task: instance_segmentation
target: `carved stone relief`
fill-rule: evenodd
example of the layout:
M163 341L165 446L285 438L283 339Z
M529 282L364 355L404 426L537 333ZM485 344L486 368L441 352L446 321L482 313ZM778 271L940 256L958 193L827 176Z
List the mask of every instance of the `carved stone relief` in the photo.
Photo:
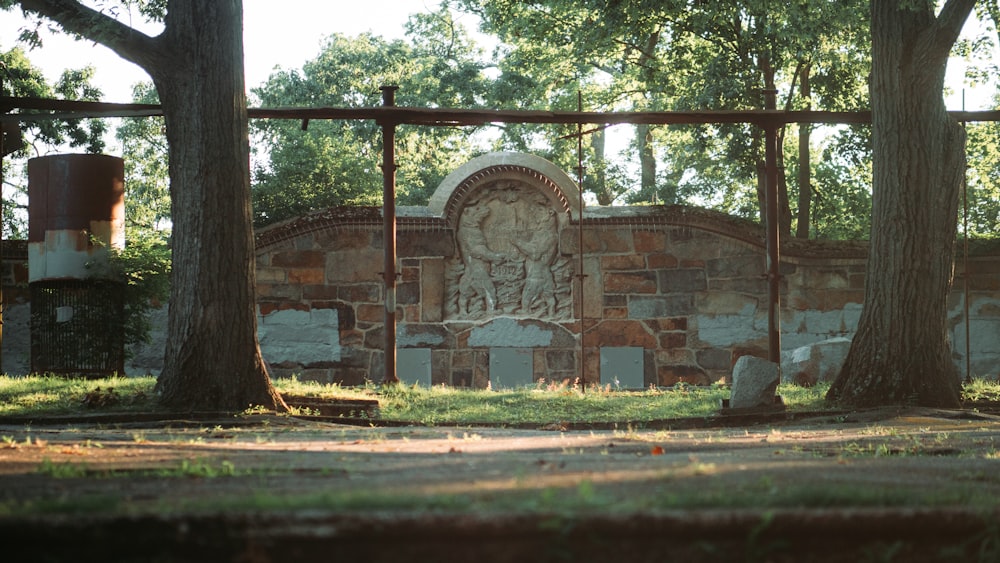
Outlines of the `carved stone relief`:
M446 277L447 319L481 319L503 314L555 320L571 318L572 263L558 252L560 222L552 202L538 189L524 182L513 180L499 180L483 186L463 202L457 226L458 257L450 263Z

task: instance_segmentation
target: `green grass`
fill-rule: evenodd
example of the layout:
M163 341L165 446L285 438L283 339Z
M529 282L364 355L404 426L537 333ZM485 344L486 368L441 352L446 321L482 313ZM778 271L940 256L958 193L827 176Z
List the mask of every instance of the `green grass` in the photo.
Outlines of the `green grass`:
M97 410L104 412L134 412L155 410L152 391L156 379L152 377L113 377L98 379L84 379L53 376L37 376L15 377L3 375L0 379L0 416L64 415Z
M378 399L381 418L430 425L479 423L496 424L641 422L666 419L711 416L719 410L721 401L731 393L726 386L716 385L705 387L682 385L669 388L654 388L641 391L615 391L605 387L585 388L565 385L540 385L536 387L499 391L438 387L428 388L408 385L348 387L304 382L294 379L276 379L275 386L281 393L330 399ZM156 412L157 407L153 393L155 377L88 379L76 379L54 376L0 377L0 416L47 416L102 412ZM783 385L778 390L789 410L820 410L828 408L823 399L827 386L819 386L811 388Z
M332 399L378 399L381 419L431 425L483 423L488 424L519 424L641 422L666 419L710 416L718 412L722 399L730 397L729 387L721 385L701 387L685 385L636 391L616 391L606 387L589 387L551 384L513 390L494 391L444 387L378 386L346 387L306 382L293 379L277 379L274 384L280 393ZM155 377L77 379L54 376L0 377L0 416L39 416L68 415L92 412L154 412L158 409L153 392ZM789 411L816 411L832 409L824 398L829 385L822 384L809 388L781 384L778 391ZM1000 382L976 380L964 386L963 397L967 400L1000 400Z

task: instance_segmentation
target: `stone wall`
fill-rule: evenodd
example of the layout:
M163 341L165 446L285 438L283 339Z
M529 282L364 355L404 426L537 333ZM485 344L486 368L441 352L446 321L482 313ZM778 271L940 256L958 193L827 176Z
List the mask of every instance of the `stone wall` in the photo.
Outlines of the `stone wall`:
M706 384L728 378L737 359L746 354L767 356L767 307L764 232L754 224L702 209L662 206L581 208L574 183L549 162L526 155L500 153L477 158L447 177L426 208L397 208L397 373L405 382L485 388L567 380L629 388L679 383ZM380 208L340 208L307 215L257 232L258 319L261 348L275 375L350 385L383 380L384 310L382 217ZM781 247L781 329L782 351L854 333L863 303L866 245L859 243L788 240ZM965 374L967 292L971 375L997 379L1000 361L1000 255L979 252L970 258L967 278L963 262L958 264L949 317L955 363ZM159 312L152 344L137 350L128 373L157 373L162 356L164 312ZM5 324L4 370L10 370L11 331L27 330Z
M474 387L517 385L545 380L577 380L632 388L679 383L706 384L728 378L735 361L744 354L767 356L767 309L764 232L755 225L706 210L656 206L579 209L575 187L543 161L503 154L481 157L445 181L428 208L398 209L397 372L404 381ZM276 374L350 385L383 378L382 220L378 208L325 211L266 229L258 235L259 298L263 329L285 322L291 310L300 315L287 334L307 334L338 355L304 362L292 353L270 359ZM787 241L782 248L781 332L783 350L854 334L863 303L866 245L848 242ZM977 255L969 270L972 374L996 378L1000 343L1000 258ZM529 256L516 241L549 240L548 229L555 229L552 256L544 258L540 284L554 299L532 298ZM964 279L960 268L950 316L956 364L965 368ZM489 271L492 287L472 288L464 274ZM311 354L312 340L293 336L300 355ZM471 245L482 246L483 263L470 262ZM321 317L324 327L307 320ZM329 319L336 318L336 336Z

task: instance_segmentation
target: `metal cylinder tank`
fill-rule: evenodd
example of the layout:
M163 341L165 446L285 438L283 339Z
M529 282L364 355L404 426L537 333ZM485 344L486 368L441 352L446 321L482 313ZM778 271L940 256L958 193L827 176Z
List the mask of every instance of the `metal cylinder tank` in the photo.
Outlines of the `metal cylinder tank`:
M110 248L124 249L124 161L117 157L89 154L68 154L31 158L28 163L29 220L28 253L31 302L31 371L37 373L55 373L78 376L100 376L124 372L124 284L115 278L106 266Z
M92 266L88 272L87 264L101 261L107 254L108 248L124 248L124 161L120 158L106 155L86 154L66 154L33 158L28 161L29 193L29 282L53 279L85 279L94 277L96 272Z

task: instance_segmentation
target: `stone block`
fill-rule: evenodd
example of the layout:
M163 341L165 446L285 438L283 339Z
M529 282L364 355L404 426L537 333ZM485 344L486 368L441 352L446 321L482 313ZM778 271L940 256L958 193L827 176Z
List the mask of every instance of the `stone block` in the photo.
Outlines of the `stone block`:
M411 348L424 347L429 349L452 348L453 346L451 335L443 325L439 324L408 324L397 325L397 346L401 348Z
M372 323L380 323L384 321L386 308L382 305L368 304L361 304L356 307L356 317L357 321Z
M545 356L545 365L549 371L576 371L576 361L575 363L576 353L574 350L544 350Z
M704 348L696 351L695 355L698 365L707 370L719 370L728 372L733 368L732 352L726 349L714 348Z
M305 285L312 284L322 284L324 281L324 270L320 268L291 268L287 270L287 282L293 284Z
M633 253L632 231L626 227L620 228L585 228L583 234L584 254L623 253ZM579 246L579 238L576 228L572 229L563 229L560 234L560 249L563 254L576 254Z
M641 389L645 388L644 367L644 349L640 347L625 347L604 346L600 347L600 382L602 386L609 385L616 389L631 390Z
M630 319L646 319L664 317L672 317L693 314L695 310L693 304L693 296L685 294L674 294L676 295L650 297L640 296L630 298L628 306Z
M645 258L641 255L631 254L629 255L614 255L601 257L601 266L603 270L645 270Z
M686 332L664 332L659 335L659 347L663 349L682 348L686 347L687 343L687 336Z
M762 328L757 324L755 316L748 308L743 314L733 315L697 315L695 319L697 326L696 332L697 340L711 346L724 348L743 344L759 338L766 338L766 322Z
M422 261L420 285L421 289L421 320L425 322L440 322L443 318L444 290L445 284L444 277L445 265L443 259L426 259Z
M603 279L599 258L584 258L583 297L583 316L590 318L599 318L602 313ZM578 307L579 299L574 298L574 307ZM576 316L580 317L580 311L576 309Z
M733 370L731 394L729 402L729 407L734 409L768 407L773 405L779 380L779 368L777 364L754 356L743 356L736 363Z
M382 285L380 281L374 283L363 283L337 286L337 298L344 301L352 303L377 303L382 301Z
M837 376L847 356L852 341L848 338L838 337L803 346L782 354L781 371L782 381L808 387L820 382L832 382Z
M326 278L330 283L343 282L369 282L379 280L384 264L382 252L372 249L364 250L347 250L331 254L326 265Z
M736 292L713 291L697 295L696 302L697 309L708 314L753 316L761 303L761 298ZM766 309L766 297L763 305Z
M317 233L316 238L316 243L321 247L328 251L361 250L373 248L374 242L373 237L376 227L371 230L340 230Z
M637 231L633 233L635 253L653 253L662 252L666 249L667 241L667 235L661 231Z
M290 361L305 365L315 364L323 362L340 362L341 356L340 335L338 313L337 309L316 309L308 311L288 309L275 311L258 317L258 337L262 354L267 361L274 364Z
M670 318L657 318L645 320L645 324L654 332L677 331L686 331L688 326L688 321L687 317L674 317Z
M260 267L258 266L256 270L256 279L257 283L283 283L287 281L286 270L282 268Z
M679 261L675 256L669 254L658 253L654 254L651 254L646 257L646 267L651 270L674 268L678 267Z
M606 293L629 294L652 294L657 292L657 278L655 272L645 271L639 272L606 272L604 275L604 285L603 289Z
M301 291L303 300L335 300L340 299L339 294L339 287L322 284L308 284L302 286Z
M399 348L396 353L396 368L397 376L401 382L407 385L418 385L427 388L432 387L432 369L431 350L427 348Z
M326 253L319 250L289 250L291 251L277 252L271 255L271 267L290 268L322 269L325 267Z
M662 293L684 293L705 291L707 288L707 278L703 269L673 269L671 270L662 270L658 272L658 276L659 288Z
M396 285L396 303L400 305L409 305L418 304L420 301L421 290L419 282L404 282Z
M301 299L301 286L284 283L276 284L272 284L258 283L256 287L258 299L265 300L292 300L297 301Z
M713 291L736 292L759 296L763 299L766 299L768 292L767 280L759 274L750 278L710 279L710 284ZM787 293L787 280L782 280L781 289L782 294Z
M401 274L400 281L404 283L414 282L418 282L420 279L420 267L410 266L412 267L403 267Z
M706 269L709 278L750 278L759 277L766 272L766 264L763 256L741 256L739 257L728 257L710 260L706 261Z
M451 369L452 371L451 360L452 352L449 350L432 350L432 385L448 385L451 381Z
M565 330L557 325L542 324L528 319L516 319L508 317L499 317L483 325L475 328L470 332L468 346L473 347L485 347L489 348L503 346L519 348L531 348L548 346L552 345L555 330Z
M628 307L605 307L603 311L602 319L628 319Z
M621 294L605 294L603 297L603 304L605 308L610 307L626 307L628 302L628 296Z
M625 320L607 320L600 323L596 328L591 330L584 335L584 346L589 347L602 347L606 346L617 347L627 347L657 348L657 343L656 339L643 322Z
M402 257L451 257L455 255L456 244L453 232L449 230L428 232L422 231L402 231L397 233L397 256Z

